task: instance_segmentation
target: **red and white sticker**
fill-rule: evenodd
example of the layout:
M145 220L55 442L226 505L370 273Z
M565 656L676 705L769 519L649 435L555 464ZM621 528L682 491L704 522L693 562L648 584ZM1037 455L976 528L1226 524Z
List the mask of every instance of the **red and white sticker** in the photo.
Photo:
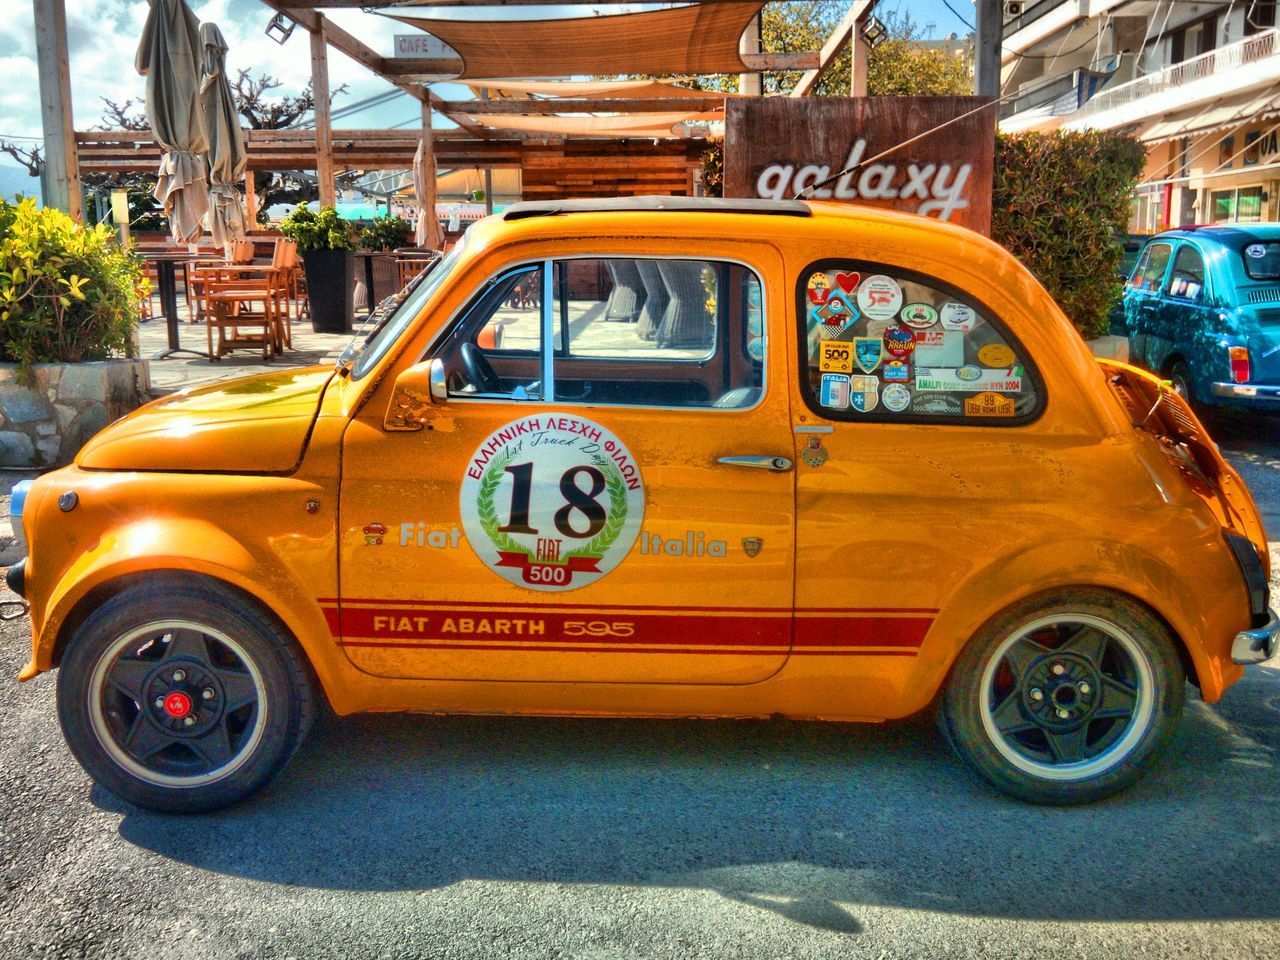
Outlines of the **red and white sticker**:
M631 550L643 522L644 488L638 464L623 442L603 426L582 418L559 414L529 416L502 426L482 442L468 462L461 487L460 512L467 539L481 560L497 575L518 586L541 591L570 590L589 585L610 572Z
M887 319L896 317L903 304L903 294L900 286L893 278L883 275L873 275L863 280L857 290L858 307L865 316L874 319Z

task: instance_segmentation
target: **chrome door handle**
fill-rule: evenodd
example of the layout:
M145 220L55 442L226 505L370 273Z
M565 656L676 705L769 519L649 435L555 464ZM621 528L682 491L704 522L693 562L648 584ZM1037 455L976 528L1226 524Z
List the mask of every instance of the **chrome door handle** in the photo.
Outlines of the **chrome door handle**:
M785 472L794 468L791 460L783 457L757 456L726 456L717 458L718 463L729 465L763 469L779 472Z

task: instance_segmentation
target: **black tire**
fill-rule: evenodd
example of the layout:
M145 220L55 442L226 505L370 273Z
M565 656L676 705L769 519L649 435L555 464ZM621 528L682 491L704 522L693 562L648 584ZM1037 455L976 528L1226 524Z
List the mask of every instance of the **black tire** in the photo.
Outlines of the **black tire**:
M1125 597L1104 590L1072 589L1023 601L990 620L959 655L945 688L939 722L953 748L971 769L1010 796L1038 804L1065 805L1088 803L1116 794L1134 783L1155 763L1175 728L1185 700L1185 673L1171 634L1148 609Z
M1186 400L1188 404L1198 411L1201 409L1193 388L1191 374L1188 364L1180 359L1169 366L1166 373L1167 377L1172 384L1175 391Z
M232 805L260 789L281 770L304 739L314 718L316 697L308 666L293 640L274 617L250 599L215 582L164 578L124 589L95 610L72 635L59 666L57 690L58 712L63 732L76 759L97 783L131 803L161 812L188 813L209 811Z

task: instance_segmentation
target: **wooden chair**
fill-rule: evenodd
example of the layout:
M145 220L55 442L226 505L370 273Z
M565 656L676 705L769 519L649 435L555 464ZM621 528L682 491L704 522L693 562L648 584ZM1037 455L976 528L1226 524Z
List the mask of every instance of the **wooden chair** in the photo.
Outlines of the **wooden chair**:
M282 304L287 289L280 272L270 267L248 274L232 265L203 270L206 284L204 296L210 310L207 332L208 349L211 360L217 361L231 350L245 348L260 348L265 361L284 349L286 341L286 324Z

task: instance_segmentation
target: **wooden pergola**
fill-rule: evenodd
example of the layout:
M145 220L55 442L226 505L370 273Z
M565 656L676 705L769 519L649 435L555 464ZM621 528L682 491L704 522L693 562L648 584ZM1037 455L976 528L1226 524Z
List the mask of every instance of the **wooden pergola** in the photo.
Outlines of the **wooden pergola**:
M722 108L723 95L624 98L488 99L461 101L446 101L430 90L429 83L447 81L462 72L462 59L385 57L325 15L324 9L366 7L366 0L263 0L264 5L308 31L315 109L313 130L247 131L249 207L252 216L254 170L315 169L322 204L335 201L334 174L340 170L409 168L420 139L442 167L520 167L525 173L525 199L552 199L556 194L589 195L689 192L703 144L698 138L659 140L618 136L606 137L551 136L491 128L472 119L510 116L637 115ZM80 172L152 172L161 153L149 134L124 131L78 132L73 130L64 0L34 0L46 158L45 201L80 217ZM420 103L421 130L333 130L331 122L328 54L332 47ZM739 57L746 68L741 86L744 93L759 93L759 70L804 70L793 96L809 94L822 74L851 41L855 47L852 94L865 93L866 48L858 33L875 0L855 0L843 21L819 51L759 53L758 20L741 37ZM433 0L432 7L537 5L541 0ZM457 129L432 130L433 111L453 121ZM565 0L570 4L591 5L595 0Z

